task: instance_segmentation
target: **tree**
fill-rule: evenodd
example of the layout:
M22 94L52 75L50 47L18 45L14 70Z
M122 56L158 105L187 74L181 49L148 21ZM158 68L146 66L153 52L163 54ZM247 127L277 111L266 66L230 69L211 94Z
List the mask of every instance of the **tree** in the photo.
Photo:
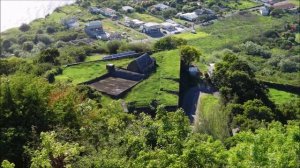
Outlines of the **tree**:
M23 50L27 51L31 51L32 50L34 45L33 42L27 41L29 42L24 42L23 45Z
M228 167L299 167L300 137L299 128L299 122L290 122L288 125L284 126L278 122L274 122L269 124L267 128L263 128L256 130L255 133L249 132L251 131L238 133L229 140L233 143L230 148L228 152Z
M28 31L30 28L31 27L27 24L23 23L19 28L19 30L23 31L24 32Z
M188 42L184 39L170 36L163 38L157 41L154 45L154 49L159 51L160 50L169 50L177 48L179 46L188 44L186 43Z
M107 42L107 46L109 53L114 54L116 54L120 47L121 47L122 43L122 42L115 40Z
M199 58L201 54L196 48L189 46L182 46L182 49L181 47L180 52L181 60L184 65L189 66L193 61L198 60L199 60Z
M247 63L238 59L236 55L229 54L224 56L222 61L216 64L212 79L213 83L219 88L222 96L223 102L226 104L230 102L237 103L243 103L249 100L258 99L262 100L265 104L271 107L274 106L268 98L266 88L255 79L254 73Z
M40 52L42 53L40 53L38 58L38 62L43 63L59 64L58 63L57 57L61 56L60 55L59 51L57 49L51 48L53 49L47 49Z
M47 108L49 91L50 87L48 83L44 80L30 75L20 74L22 75L12 75L8 77L1 77L0 88L0 160L7 159L14 162L18 168L23 165L22 156L24 150L23 145L31 139L30 135L33 128L38 132L45 130L47 130L52 122L53 117L53 113Z
M33 168L37 168L41 167L52 168L50 167L57 168L70 167L71 165L72 159L76 156L78 156L83 149L83 147L80 147L79 144L75 143L62 143L56 140L56 133L54 132L41 132L41 148L35 151L33 154L31 161L32 162L30 167Z

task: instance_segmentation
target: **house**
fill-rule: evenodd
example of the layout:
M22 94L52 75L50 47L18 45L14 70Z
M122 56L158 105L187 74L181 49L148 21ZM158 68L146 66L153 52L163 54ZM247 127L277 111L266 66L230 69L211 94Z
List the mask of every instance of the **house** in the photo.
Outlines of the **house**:
M198 15L194 12L190 12L192 13L178 13L177 16L181 19L186 20L192 22L196 21L198 19Z
M169 8L170 8L170 7L164 4L160 3L160 4L153 5L154 9L158 10L159 11L163 11Z
M215 12L209 9L203 8L202 9L198 9L193 12L197 15L198 15L199 20L202 22L211 21L209 20L217 19L217 16Z
M115 17L117 13L116 11L110 8L100 8L100 14L101 14L108 17Z
M208 72L207 72L209 76L209 77L213 77L212 76L215 69L215 65L216 64L212 63L210 64L209 65Z
M123 6L122 9L122 11L129 13L130 13L134 12L134 8L130 6Z
M79 23L76 18L71 18L69 19L64 19L62 20L62 24L68 29L78 28L79 27Z
M275 9L279 9L286 10L295 8L295 5L287 1L281 1L283 2L279 2L272 5L273 8Z
M103 29L103 27L101 21L92 21L90 22L85 25L85 29L84 29L86 34L92 38L102 39L106 40L107 38L108 40L109 34L106 33Z
M169 32L173 32L177 30L176 28L176 24L174 24L167 22L163 22L165 23L161 23L161 27L164 31L165 30Z
M269 7L268 9L265 5L263 8L262 6L259 10L260 14L264 16L268 16L270 11L269 12Z
M142 27L142 32L148 34L152 35L151 34L161 33L160 30L161 26L160 28L160 24L152 22L147 22L149 23L145 23Z
M89 12L93 14L100 14L100 10L101 11L99 8L95 7L89 7Z
M129 19L125 19L125 25L132 28L137 28L141 27L144 23L144 22L137 19L133 19L131 20Z
M155 70L156 66L156 60L153 58L149 56L150 55L146 53L141 56L137 58L127 65L127 70L130 71L142 74L149 74Z

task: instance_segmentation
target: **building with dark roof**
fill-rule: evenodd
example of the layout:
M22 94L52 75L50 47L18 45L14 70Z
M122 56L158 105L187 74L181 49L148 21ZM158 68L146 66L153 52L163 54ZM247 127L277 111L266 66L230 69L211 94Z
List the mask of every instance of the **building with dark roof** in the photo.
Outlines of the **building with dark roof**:
M90 22L85 25L85 29L84 29L86 34L92 38L103 39L105 40L109 38L109 34L106 33L103 29L102 22L100 21L92 21Z
M156 60L148 55L147 53L146 53L132 61L127 67L127 70L138 73L145 74L150 74L154 69L155 71L156 65Z

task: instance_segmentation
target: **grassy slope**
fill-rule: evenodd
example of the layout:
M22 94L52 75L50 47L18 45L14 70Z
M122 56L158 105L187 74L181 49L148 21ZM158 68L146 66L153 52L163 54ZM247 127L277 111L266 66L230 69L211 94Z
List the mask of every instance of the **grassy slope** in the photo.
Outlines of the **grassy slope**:
M152 16L148 14L144 14L135 12L136 13L128 14L128 17L135 19L138 19L145 22L154 22L161 23L164 21L156 17Z
M229 132L228 130L227 123L228 119L226 113L225 115L221 109L221 106L219 102L219 98L210 94L201 93L200 98L198 103L198 107L196 112L195 127L194 129L196 132L207 133L211 135L216 138L223 139L229 136Z
M202 27L197 29L197 34L193 35L193 34L188 35L188 44L197 47L203 54L198 64L199 68L203 71L207 71L207 65L212 62L216 62L219 60L212 57L213 52L218 51L231 46L239 44L251 37L256 36L265 31L273 28L280 27L286 22L295 20L295 16L287 15L281 18L265 17L261 16L257 14L249 14L245 15L238 15L226 18L222 20L218 21L214 24L206 27ZM292 82L293 84L296 82L290 81L293 79L289 79L282 74L283 78L273 77L275 76L271 76L266 80L281 83L288 83ZM178 35L184 38L185 35Z
M270 88L269 91L269 95L271 100L276 104L284 104L286 103L293 98L295 98L298 96L295 94L291 93L275 89ZM298 98L300 102L299 95L298 97Z
M173 50L171 51L166 51L157 53L152 56L156 58L158 66L157 71L151 75L148 79L143 81L132 89L132 91L124 98L128 102L136 102L136 106L147 106L153 100L159 100L159 102L168 105L177 105L178 101L178 96L174 94L168 93L164 90L170 91L174 91L178 92L179 88L179 83L171 79L179 79L179 55L178 50Z

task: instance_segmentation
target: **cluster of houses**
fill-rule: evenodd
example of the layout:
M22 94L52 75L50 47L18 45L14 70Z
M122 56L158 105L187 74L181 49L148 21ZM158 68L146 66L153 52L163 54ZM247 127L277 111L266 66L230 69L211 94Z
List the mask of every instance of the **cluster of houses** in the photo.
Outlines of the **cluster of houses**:
M146 23L140 20L136 19L131 19L127 17L125 19L124 25L131 28L137 29L142 32L151 36L154 36L160 34L177 34L185 31L185 27L169 19L162 23L148 22Z
M292 3L290 3L290 2L286 0L287 1L278 1L278 2L274 0L261 0L264 4L264 6L260 8L259 13L260 11L260 14L264 16L268 16L270 13L272 8L273 9L290 10L296 10L296 6Z

